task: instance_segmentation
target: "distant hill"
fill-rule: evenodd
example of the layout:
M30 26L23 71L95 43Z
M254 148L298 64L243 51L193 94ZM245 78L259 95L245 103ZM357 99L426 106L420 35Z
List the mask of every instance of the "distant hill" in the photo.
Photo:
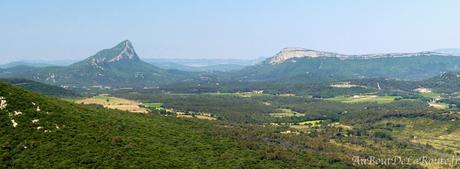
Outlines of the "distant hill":
M449 93L460 92L460 72L447 72L440 75L420 82L420 85L424 87L432 88L436 91Z
M165 70L152 65L141 60L135 51L131 42L127 40L120 43L114 47L109 49L105 49L86 59L68 66L39 68L24 66L18 66L6 69L0 74L0 77L9 78L14 78L18 77L25 78L50 84L63 86L72 88L87 87L127 87L156 87L171 81L186 80L190 73L174 70Z
M0 68L10 68L18 66L22 66L37 67L43 67L56 66L52 64L40 63L36 63L24 61L16 61L18 62L13 62L1 65L0 64Z
M42 94L50 96L68 97L72 97L79 96L76 92L69 90L56 86L48 85L43 83L37 82L31 80L23 79L0 79L0 81L3 81L17 86L23 88Z
M175 59L162 59L156 58L158 59L146 59L146 62L150 63L158 67L165 69L174 69L183 71L196 72L202 72L219 71L223 72L234 71L239 70L247 66L255 65L255 64L259 63L264 60L263 58L253 59L246 59L248 60L242 59L179 59L181 58Z
M351 163L346 154L339 154L333 146L329 154L326 149L318 151L314 150L302 151L290 149L288 145L277 143L279 136L273 137L266 135L259 135L263 130L253 133L249 130L225 125L226 127L216 124L197 121L184 120L156 115L137 114L93 107L86 107L36 94L0 81L0 168L146 168L306 168L332 167L337 168L350 168Z
M366 55L347 55L330 52L317 51L298 48L286 48L274 56L257 65L247 67L233 74L233 79L252 81L289 81L313 83L332 81L337 81L350 79L371 78L388 78L406 80L420 80L425 79L450 71L460 71L460 57L433 52L405 53L372 54Z
M252 65L254 65L261 62L267 58L262 58L250 59L208 59L204 58L202 59L186 58L188 59L180 58L149 58L143 59L147 62L152 64L169 63L173 63L187 66L198 67L227 64L241 65L245 66Z
M0 65L0 68L10 68L18 66L39 67L43 67L58 66L67 66L76 62L73 60L67 60L63 59L65 60L24 60L16 61Z
M226 72L240 70L244 68L246 66L234 64L221 64L205 66L189 66L171 62L166 62L164 63L150 63L158 67L163 69L176 70L191 72L210 72L215 71Z
M435 52L447 54L453 55L460 56L460 49L454 48L446 48L442 49L437 49L433 51Z

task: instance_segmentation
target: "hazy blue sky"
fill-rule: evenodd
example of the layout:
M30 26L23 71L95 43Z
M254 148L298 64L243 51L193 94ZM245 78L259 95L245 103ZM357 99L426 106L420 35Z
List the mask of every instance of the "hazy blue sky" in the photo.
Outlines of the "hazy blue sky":
M162 0L155 1L149 0L123 1L109 0L78 0L73 1L53 0L0 0L0 62L25 59L33 60L70 59L76 60L85 58L104 48L108 48L127 38L132 41L139 55L143 58L245 58L269 57L284 47L302 47L312 49L332 51L350 54L390 52L408 52L429 50L437 48L447 48L460 47L460 0L454 0Z

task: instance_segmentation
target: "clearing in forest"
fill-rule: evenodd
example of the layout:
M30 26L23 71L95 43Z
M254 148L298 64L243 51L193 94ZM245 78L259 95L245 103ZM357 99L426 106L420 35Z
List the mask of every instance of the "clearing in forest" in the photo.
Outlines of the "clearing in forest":
M102 95L95 96L88 98L77 100L76 103L83 104L98 104L110 109L114 109L133 112L138 113L148 113L148 111L146 108L139 106L142 104L141 103L134 101L121 98L113 97L110 96L106 94L100 94Z

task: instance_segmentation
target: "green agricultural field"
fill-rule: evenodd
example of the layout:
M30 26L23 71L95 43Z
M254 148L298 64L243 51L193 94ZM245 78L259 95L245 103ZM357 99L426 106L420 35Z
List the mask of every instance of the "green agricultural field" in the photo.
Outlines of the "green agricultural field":
M324 99L330 101L334 101L344 103L351 103L349 104L356 103L368 103L375 102L379 104L385 104L393 102L396 99L401 97L397 96L386 96L368 95L357 95L353 96L340 96Z
M208 95L225 96L231 96L246 97L250 97L265 96L270 95L262 92L243 92L227 93L223 93L217 92L219 93L205 93L203 94Z
M277 112L275 113L270 113L270 116L273 117L277 118L290 117L302 117L306 115L304 113L300 113L292 110L290 109L277 109Z
M320 127L320 125L323 120L311 120L309 121L300 122L297 124L293 124L289 126L290 128L295 129L306 132L309 128L316 127Z
M143 103L143 105L144 105L151 108L161 108L162 105L163 107L163 103Z
M437 98L441 98L441 94L436 92L427 92L425 93L420 93L420 95L424 97L436 99Z

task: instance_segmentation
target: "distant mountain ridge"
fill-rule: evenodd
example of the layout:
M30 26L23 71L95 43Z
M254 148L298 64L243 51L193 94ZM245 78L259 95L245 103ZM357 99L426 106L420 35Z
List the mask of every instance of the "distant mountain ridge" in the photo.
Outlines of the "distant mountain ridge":
M242 81L276 81L293 82L316 83L345 80L353 79L372 78L385 78L405 80L423 80L440 74L444 72L456 71L460 71L460 57L454 55L435 52L399 53L370 54L364 55L347 55L330 52L318 51L300 48L285 48L270 58L257 65L247 67L233 74L231 79Z
M456 48L443 48L445 49L440 49L432 50L435 52L447 54L451 55L455 55L460 56L460 49Z
M191 72L211 72L215 71L226 72L240 70L244 67L254 65L263 61L266 58L248 59L194 59L172 58L152 58L148 59L145 59L145 61L160 68L165 69L172 69Z
M35 62L19 61L14 61L16 62L11 62L6 64L0 65L0 68L5 68L3 69L10 68L18 66L22 66L39 67L43 67L56 66L53 64L48 64L39 62Z
M234 64L221 64L205 66L189 66L171 62L165 62L163 63L150 63L153 64L153 65L163 69L172 70L177 70L189 72L228 72L240 70L244 68L245 67L244 65Z
M76 60L68 59L69 60L64 59L62 60L21 60L10 62L5 64L1 64L0 67L5 69L10 68L17 66L22 66L37 67L41 67L60 66L68 66L75 63L80 60Z
M157 61L159 66L155 66L140 59L133 46L128 39L111 48L102 50L82 61L66 66L58 66L41 68L25 66L18 66L0 70L0 78L23 78L66 88L81 88L85 90L89 88L111 89L122 88L159 88L166 85L175 84L195 84L191 86L198 86L202 83L208 83L217 84L221 81L273 81L311 83L315 83L368 78L384 78L404 80L421 80L430 78L446 72L453 72L460 71L460 57L455 55L435 52L397 53L357 55L347 55L330 52L319 51L300 48L285 48L273 56L255 65L240 67L233 65L218 65L218 68L207 68L192 72L197 69L164 62ZM198 61L183 60L184 63L198 64ZM220 72L206 71L211 70L230 70L227 72Z
M401 57L424 56L429 56L433 55L442 56L449 56L453 54L433 51L432 53L431 51L412 53L390 53L374 54L352 55L341 54L332 52L320 51L302 48L284 48L279 52L275 55L267 60L270 64L277 64L282 63L290 59L297 58L305 58L328 57L334 57L342 59L369 59L374 58L397 57ZM459 52L460 54L460 49Z

